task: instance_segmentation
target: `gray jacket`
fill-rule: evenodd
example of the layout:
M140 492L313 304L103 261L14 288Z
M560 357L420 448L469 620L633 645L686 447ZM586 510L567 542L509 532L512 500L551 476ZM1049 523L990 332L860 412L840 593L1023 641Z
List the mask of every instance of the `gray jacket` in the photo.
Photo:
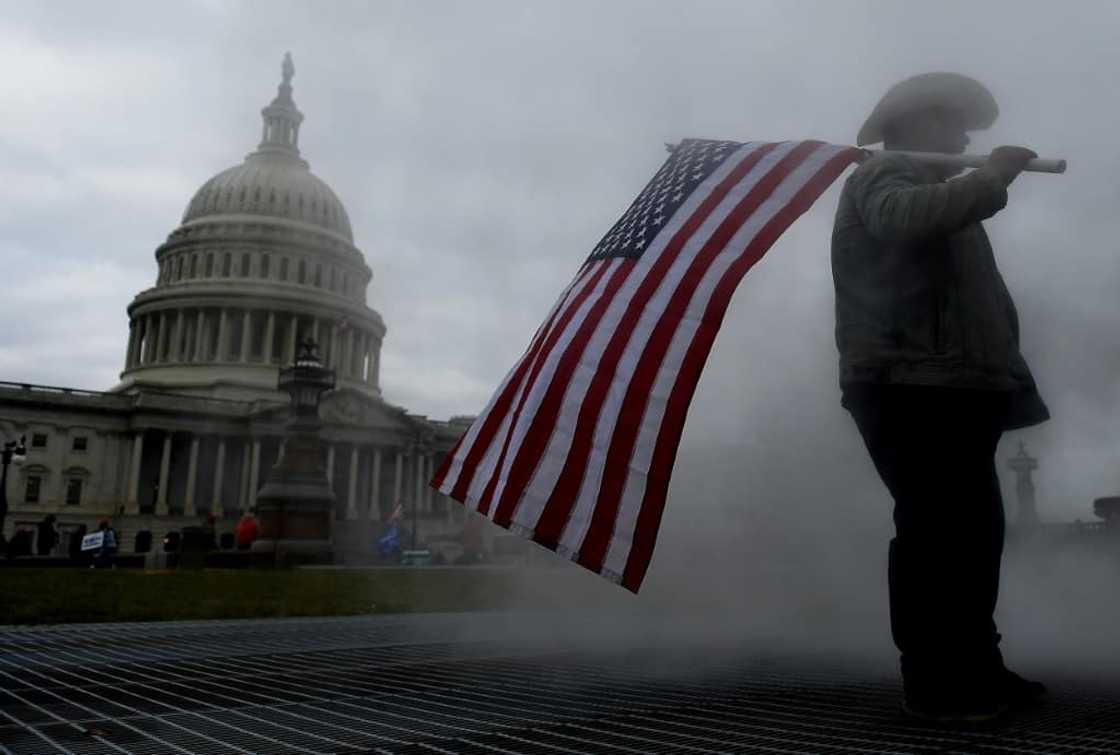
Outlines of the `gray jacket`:
M1010 406L1006 429L1038 424L1050 416L1037 392L1034 379L1020 352L1018 314L998 269L986 234L980 222L1006 206L1007 192L1002 180L982 169L943 182L925 165L899 155L878 155L862 163L844 183L832 236L832 266L836 296L836 340L840 355L840 386L856 383L903 384L997 390Z

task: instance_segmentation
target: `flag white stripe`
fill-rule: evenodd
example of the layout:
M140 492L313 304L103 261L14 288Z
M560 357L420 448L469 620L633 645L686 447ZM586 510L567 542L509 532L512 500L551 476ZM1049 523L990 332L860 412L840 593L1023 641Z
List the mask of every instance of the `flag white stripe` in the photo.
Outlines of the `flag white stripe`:
M475 443L482 426L499 398L538 340L543 343L555 328L561 315L561 311L582 289L592 272L584 268L573 279L567 288L563 291L542 323L541 328L519 359L507 373L499 387L492 395L483 411L471 425L458 449L442 485L438 489L445 494L449 494L457 483L464 462ZM494 438L505 437L499 432ZM521 378L526 380L528 372Z
M537 335L461 441L439 490L466 489L464 504L476 510L484 491L494 483L488 516L494 518L512 472L528 482L519 499L514 498L510 531L530 539L553 493L571 453L578 418L608 344L617 335L625 313L670 243L717 186L754 151L766 145L769 149L719 202L714 211L692 230L640 312L609 378L584 462L575 499L560 502L571 510L563 521L556 552L574 561L588 537L592 520L599 516L594 541L607 547L598 573L619 583L628 569L636 569L626 587L637 591L655 531L635 533L639 518L655 528L661 507L645 513L641 507L650 491L650 466L659 440L675 444L678 439L662 437L667 419L675 431L683 416L665 417L672 393L694 387L693 373L685 383L679 374L689 350L701 335L701 321L721 281L738 285L741 269L732 279L724 279L762 229L784 210L795 210L781 219L791 223L804 208L792 208L790 203L805 187L826 188L816 181L833 158L849 150L848 162L859 160L858 152L848 147L800 142L774 144L751 143L738 146L700 185L695 187L638 259L608 258L585 265L558 300ZM733 210L780 160L798 147L812 150L738 226L729 242L719 249L694 289L686 292L685 311L680 320L668 323L670 343L645 395L638 397L642 415L629 417L625 429L620 425L623 402L656 327L696 256ZM635 442L624 468L611 471L621 476L621 490L600 501L605 464L616 432ZM560 360L595 305L607 306L563 385L556 371ZM541 457L527 459L533 468L516 468L515 462L534 423L548 435ZM531 389L527 384L533 365L527 363L529 350L543 345L564 315L571 319L550 350L537 354L537 378ZM511 391L511 404L488 442L479 435L497 400L504 391ZM560 406L551 427L539 427L543 399L552 390L559 392ZM623 265L630 267L616 292L605 302L607 284ZM594 291L582 290L592 271L602 273ZM670 469L656 479L657 503ZM720 310L733 290L719 288ZM581 290L585 299L575 312L570 306ZM479 459L473 470L463 468L468 455ZM518 369L525 370L519 386L511 384ZM641 534L641 551L632 551L636 534ZM707 347L712 333L704 329L702 343ZM613 511L613 522L602 517Z
M565 389L559 414L542 457L514 511L513 521L525 529L534 529L563 469L576 427L579 411L603 353L620 320L642 281L680 228L693 216L707 196L749 155L761 146L752 142L740 147L693 191L642 255L626 281L616 293L586 347ZM734 205L724 199L685 244L686 249L711 235ZM758 163L768 162L769 154ZM679 263L675 262L670 277Z
M708 179L689 196L643 254L644 259L652 254L659 254L672 236L695 211L708 193L723 180L744 157L760 147L761 143L748 143L741 146L718 167ZM494 500L498 500L504 487L504 482L521 441L552 378L554 370L555 358L552 365L542 370L538 380L539 390L531 395L521 415L523 427L510 446L502 476L495 491ZM508 431L508 421L504 420L501 431L496 434L476 468L468 494L476 505L490 477ZM469 430L471 434L460 447L452 467L456 480L461 472L462 464L474 443L485 417L504 388L505 383L494 395L485 412L478 417ZM570 334L553 348L560 353L572 339ZM571 320L570 333L574 334L582 318L582 313ZM510 410L511 414L520 399L524 386L519 386ZM443 488L449 491L456 485L450 472ZM613 269L603 276L604 282L613 273ZM512 369L506 381L514 374Z
M778 146L759 161L732 189L708 219L683 247L664 280L646 306L617 366L595 428L595 438L575 505L563 531L560 543L568 551L577 551L586 536L600 491L605 459L611 441L618 412L641 354L656 324L692 262L712 235L738 205L772 169L798 145L794 142ZM602 335L608 340L613 334L613 328Z
M774 192L749 218L719 254L692 294L681 322L677 325L671 345L659 370L647 401L615 524L615 530L603 566L605 572L621 575L625 568L633 538L634 529L645 491L652 454L664 417L667 401L675 383L685 354L697 332L701 319L717 285L728 269L754 239L760 230L804 188L841 149L829 145L821 145L779 185ZM616 420L621 405L611 407L610 417ZM605 453L589 463L602 465L605 461ZM631 341L643 348L644 341Z
M593 264L595 268L606 266L606 271L599 279L594 289L583 301L549 352L541 356L545 361L534 385L530 388L516 426L511 428L512 409L503 425L503 431L496 436L487 453L484 473L476 475L468 494L477 501L482 495L497 466L507 435L513 433L493 496L489 516L493 518L494 511L504 489L509 469L555 371L556 364L580 327L588 312L603 295L609 278L622 263L622 259L614 258ZM524 383L518 390L513 403L513 408L519 404L526 388ZM593 278L594 269L586 281Z

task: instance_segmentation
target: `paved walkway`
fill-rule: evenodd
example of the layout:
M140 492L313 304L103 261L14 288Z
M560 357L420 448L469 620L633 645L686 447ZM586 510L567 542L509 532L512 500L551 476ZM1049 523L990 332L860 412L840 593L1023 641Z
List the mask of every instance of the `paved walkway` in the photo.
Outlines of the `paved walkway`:
M37 628L0 628L0 754L72 753L202 754L233 753L526 753L976 753L1120 753L1120 687L1059 684L1048 706L982 731L954 731L914 725L897 712L898 687L891 673L794 659L726 656L699 648L575 649L561 638L534 642L521 629L531 623L538 632L543 618L501 613L353 618L96 625Z

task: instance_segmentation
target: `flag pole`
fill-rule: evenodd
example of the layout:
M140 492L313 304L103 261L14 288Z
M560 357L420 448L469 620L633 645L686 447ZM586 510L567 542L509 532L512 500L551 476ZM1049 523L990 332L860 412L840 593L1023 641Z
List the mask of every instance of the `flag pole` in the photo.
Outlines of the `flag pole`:
M879 153L886 153L903 155L924 163L960 168L979 168L986 164L989 156L976 154L962 154L958 155L943 153L896 150L863 150L869 157ZM1059 174L1065 173L1067 166L1066 159L1034 158L1027 163L1024 170L1028 172L1035 172ZM666 142L665 147L667 152L673 153L679 144Z
M864 150L870 156L880 153L903 155L924 163L960 168L978 168L985 165L990 156L977 154L953 154L896 150ZM1066 159L1034 158L1027 162L1023 170L1033 172L1059 174L1065 173L1067 165Z

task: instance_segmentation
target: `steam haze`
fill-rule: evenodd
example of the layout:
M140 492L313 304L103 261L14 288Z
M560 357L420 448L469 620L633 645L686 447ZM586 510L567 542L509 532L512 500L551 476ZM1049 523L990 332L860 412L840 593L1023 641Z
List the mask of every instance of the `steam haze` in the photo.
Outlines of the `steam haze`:
M847 144L887 86L914 73L944 69L972 75L990 86L1003 112L992 130L972 135L974 153L1008 142L1070 161L1066 176L1024 175L1012 186L1009 207L985 224L1020 313L1023 349L1055 418L1037 428L1006 435L998 456L1009 518L1015 519L1014 479L1003 465L1021 439L1039 460L1038 507L1043 520L1092 519L1091 499L1120 491L1116 325L1120 311L1116 212L1120 159L1116 144L1117 3L690 2L426 3L197 2L116 4L6 3L0 14L0 252L6 279L0 306L0 379L100 389L116 383L127 340L126 303L155 280L154 250L176 226L191 195L210 176L241 161L259 140L259 111L274 95L284 50L295 57L294 97L305 116L300 151L343 200L374 277L367 299L388 324L382 359L384 396L391 402L435 418L478 413L578 265L666 157L661 143L688 137L757 140L817 138ZM630 606L667 605L705 583L700 599L747 622L752 605L773 624L828 619L873 646L886 643L885 553L891 505L850 419L839 406L829 245L838 181L749 274L733 300L692 405L646 596ZM1049 620L1031 613L1031 582L1009 587L1010 610L1047 644ZM1068 579L1104 580L1101 564L1069 566ZM573 573L576 594L601 589Z

